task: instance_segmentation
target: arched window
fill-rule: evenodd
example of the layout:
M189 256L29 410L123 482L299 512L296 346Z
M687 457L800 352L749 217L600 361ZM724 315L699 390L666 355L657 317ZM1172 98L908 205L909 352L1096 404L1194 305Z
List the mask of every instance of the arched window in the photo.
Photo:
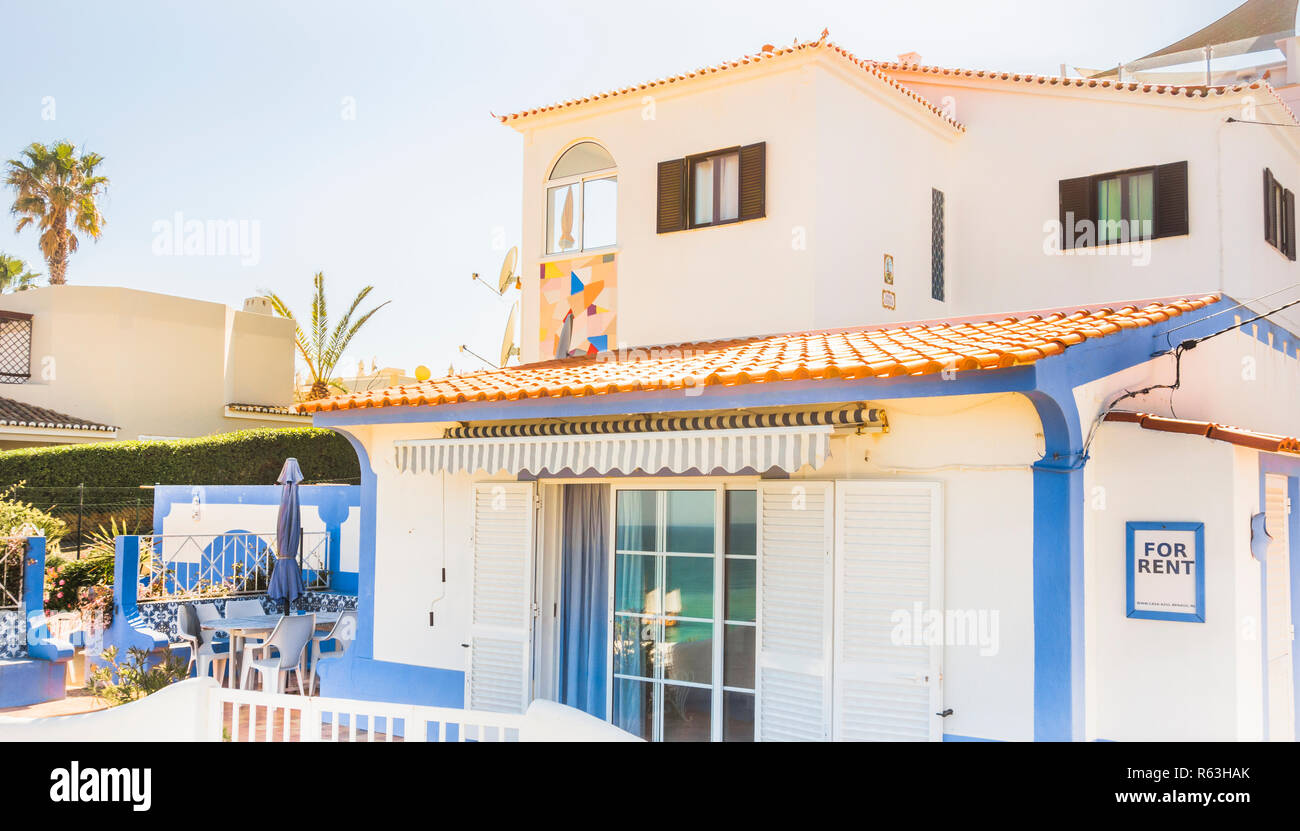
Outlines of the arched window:
M593 141L582 141L572 146L560 156L551 171L547 185L546 230L546 254L583 251L613 246L616 242L617 177L614 159L603 147Z

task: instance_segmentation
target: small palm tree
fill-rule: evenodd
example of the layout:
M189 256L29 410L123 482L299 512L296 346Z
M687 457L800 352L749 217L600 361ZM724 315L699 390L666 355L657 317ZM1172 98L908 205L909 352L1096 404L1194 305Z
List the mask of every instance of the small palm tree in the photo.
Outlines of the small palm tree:
M10 212L20 217L16 227L17 232L34 223L41 232L39 243L49 270L50 285L64 285L69 256L78 249L79 240L75 232L80 231L98 240L105 222L98 201L106 189L109 179L94 172L104 159L98 154L87 152L78 156L74 145L65 140L48 146L35 142L22 151L22 158L8 160L4 182L17 193Z
M29 270L23 260L0 252L0 294L23 290L34 286L41 275Z
M373 286L367 286L360 290L341 320L331 329L327 313L323 272L317 272L314 277L314 295L312 300L310 329L306 330L281 298L273 292L265 292L277 314L295 321L296 327L295 337L297 348L307 366L312 383L307 400L315 400L329 396L331 386L339 386L331 381L334 370L352 339L373 314L392 301L386 301L363 314L353 322L353 316L363 301L373 291Z

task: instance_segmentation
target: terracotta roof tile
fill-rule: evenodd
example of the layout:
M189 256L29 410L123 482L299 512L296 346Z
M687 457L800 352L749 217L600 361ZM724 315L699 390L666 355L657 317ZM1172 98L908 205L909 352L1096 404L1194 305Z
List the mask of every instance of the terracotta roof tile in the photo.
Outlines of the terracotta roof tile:
M876 62L859 58L847 50L827 41L821 40L801 43L797 41L789 47L764 47L763 51L738 58L630 86L566 100L549 105L527 109L495 117L507 124L540 114L553 112L631 94L643 93L657 88L767 62L791 55L824 49L840 57L881 83L893 89L957 131L964 132L965 127L922 96L879 70Z
M1296 115L1270 84L1263 80L1232 85L1185 85L1159 84L1091 78L1073 78L998 71L943 67L916 63L874 62L877 68L887 74L915 73L949 78L1018 83L1032 86L1069 88L1177 96L1188 98L1214 98L1254 91L1264 92L1275 100L1295 123L1300 123Z
M1109 412L1104 419L1109 422L1134 423L1145 429L1179 434L1196 435L1262 451L1300 455L1300 438L1271 434L1208 422L1171 418L1142 413L1128 412Z
M98 432L115 432L116 427L64 414L56 411L4 397L0 397L0 426L7 426L33 428L82 430Z
M393 406L410 406L617 394L632 391L678 389L700 385L723 386L803 380L884 378L938 373L948 368L964 371L1023 365L1060 353L1070 346L1128 328L1146 326L1217 302L1217 295L1195 299L1069 312L1058 311L996 318L918 323L898 326L797 333L638 349L521 365L306 402L297 406L304 413Z

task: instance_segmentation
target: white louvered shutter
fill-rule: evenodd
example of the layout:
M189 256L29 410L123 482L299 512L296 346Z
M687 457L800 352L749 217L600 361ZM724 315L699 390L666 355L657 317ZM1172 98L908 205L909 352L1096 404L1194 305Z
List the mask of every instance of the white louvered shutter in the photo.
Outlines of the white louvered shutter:
M1290 563L1288 477L1268 473L1265 490L1266 529L1271 539L1268 546L1266 567L1268 718L1270 740L1291 741L1295 739L1293 660Z
M838 740L941 740L942 734L941 643L927 643L925 638L931 609L943 614L942 588L943 560L941 487L937 484L888 481L837 482L836 524L834 738Z
M831 594L833 526L833 486L825 482L765 482L759 486L758 525L758 643L756 736L762 741L820 741L830 739Z
M534 544L534 487L532 483L476 483L474 490L473 521L473 581L472 618L468 670L466 674L466 708L502 712L524 712L530 700L533 550Z

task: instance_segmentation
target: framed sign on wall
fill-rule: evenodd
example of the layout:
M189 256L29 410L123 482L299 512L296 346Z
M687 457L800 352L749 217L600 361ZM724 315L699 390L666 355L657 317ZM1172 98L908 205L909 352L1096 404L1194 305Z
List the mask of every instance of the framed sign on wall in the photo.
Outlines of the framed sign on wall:
M1126 529L1127 618L1190 622L1205 622L1204 524L1187 522L1127 522Z

